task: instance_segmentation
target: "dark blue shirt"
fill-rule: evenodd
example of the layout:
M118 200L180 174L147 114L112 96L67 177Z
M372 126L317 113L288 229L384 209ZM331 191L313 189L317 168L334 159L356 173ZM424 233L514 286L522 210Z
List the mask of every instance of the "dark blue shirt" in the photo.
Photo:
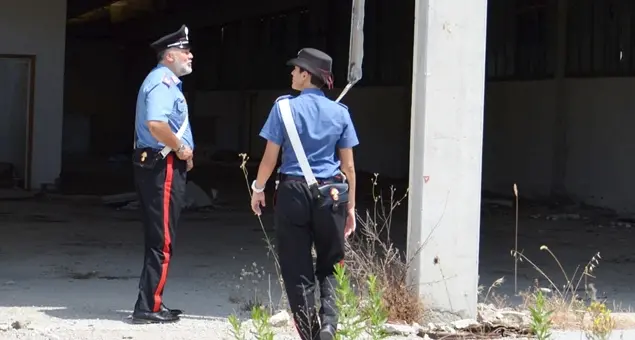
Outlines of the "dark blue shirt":
M277 99L261 131L260 136L282 147L282 161L280 172L288 175L303 176L302 172L286 132L277 101L284 98L288 98L297 131L312 170L316 178L328 178L339 174L341 164L337 152L338 148L351 148L359 144L358 138L347 107L326 97L320 89L305 89L298 97L283 96Z
M140 88L137 99L135 124L136 134L136 147L140 148L149 147L155 149L161 149L165 146L155 139L151 134L147 125L147 121L157 121L168 122L172 132L176 134L185 120L188 116L188 106L181 88L182 82L170 69L163 65L159 64L147 75ZM194 148L193 136L189 124L182 137L181 141L193 150Z

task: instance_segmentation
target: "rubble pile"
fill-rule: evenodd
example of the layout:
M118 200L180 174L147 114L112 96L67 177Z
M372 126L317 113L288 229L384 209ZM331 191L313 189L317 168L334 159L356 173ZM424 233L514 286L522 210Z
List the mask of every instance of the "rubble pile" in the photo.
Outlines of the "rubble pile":
M393 336L408 338L438 339L442 338L446 339L463 338L472 335L476 337L488 336L499 337L525 337L531 334L530 327L530 317L528 312L521 312L511 309L497 309L493 305L479 304L477 319L464 319L446 323L439 322L422 325L415 323L410 325L406 324L402 324L388 323L384 325L384 329L388 335ZM270 320L271 325L275 327L286 327L291 325L292 321L290 315L284 310L273 315ZM252 320L247 320L244 324L248 329L252 327Z

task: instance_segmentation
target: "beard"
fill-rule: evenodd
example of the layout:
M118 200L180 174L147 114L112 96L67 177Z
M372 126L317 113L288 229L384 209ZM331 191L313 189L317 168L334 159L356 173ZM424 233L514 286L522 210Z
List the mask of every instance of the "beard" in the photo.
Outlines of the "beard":
M192 73L193 69L191 65L191 62L187 61L188 62L180 62L176 63L176 68L179 74L178 75L179 77L187 75L191 73Z

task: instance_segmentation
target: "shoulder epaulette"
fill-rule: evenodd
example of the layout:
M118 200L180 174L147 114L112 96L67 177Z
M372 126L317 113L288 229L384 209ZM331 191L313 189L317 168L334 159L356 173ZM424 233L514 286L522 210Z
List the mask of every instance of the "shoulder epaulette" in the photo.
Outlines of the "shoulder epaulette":
M348 110L348 107L344 104L340 102L337 102L337 104L338 104L344 108L344 109Z
M165 74L162 79L162 83L170 87L175 84L172 78L166 74Z
M274 101L277 102L283 99L288 99L293 97L294 96L290 95L286 94L288 95L283 95L279 97Z

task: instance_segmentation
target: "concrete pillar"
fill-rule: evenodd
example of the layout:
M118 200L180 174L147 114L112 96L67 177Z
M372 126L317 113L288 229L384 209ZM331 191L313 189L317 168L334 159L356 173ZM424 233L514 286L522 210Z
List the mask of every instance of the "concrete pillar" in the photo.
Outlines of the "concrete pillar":
M410 192L408 212L408 258L413 260L408 279L414 284L428 309L443 313L446 318L475 318L477 301L481 182L481 168L487 4L487 0L445 0L441 1L415 0L415 19L410 154Z

